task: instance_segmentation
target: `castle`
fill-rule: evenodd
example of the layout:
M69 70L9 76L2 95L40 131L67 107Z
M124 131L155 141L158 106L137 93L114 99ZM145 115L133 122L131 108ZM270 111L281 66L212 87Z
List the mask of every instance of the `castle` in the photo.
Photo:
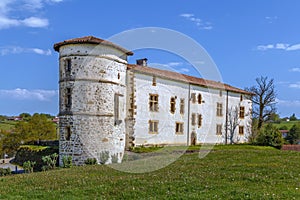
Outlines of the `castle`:
M91 36L62 41L55 44L54 48L59 54L59 125L60 139L59 150L61 164L63 156L72 156L73 164L82 165L87 158L96 158L99 164L104 154L108 156L106 163L121 162L126 148L143 145L191 145L205 143L227 143L230 134L233 142L246 142L248 137L251 133L251 93L229 85L214 81L190 76L170 71L147 67L147 59L138 60L136 64L128 64L127 57L133 55L133 53L113 43ZM231 119L235 115L239 119ZM237 111L237 115L232 114Z

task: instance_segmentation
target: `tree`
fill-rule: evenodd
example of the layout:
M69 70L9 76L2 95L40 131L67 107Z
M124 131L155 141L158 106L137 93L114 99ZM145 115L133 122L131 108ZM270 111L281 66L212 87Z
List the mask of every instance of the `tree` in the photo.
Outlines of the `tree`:
M227 139L229 139L231 145L232 144L234 143L234 137L236 128L238 127L240 122L239 119L239 107L237 106L230 108L227 114L227 129L229 133L229 135L226 134L226 139L225 143L227 144Z
M290 118L290 121L296 121L297 120L297 116L296 118L295 113L294 113L290 116L289 120Z
M283 143L283 139L281 134L279 130L275 126L270 123L269 124L259 131L259 133L256 139L256 144L266 146L271 146L279 149L282 147Z
M258 129L260 129L265 121L269 118L271 114L276 112L275 103L276 105L276 94L274 84L274 79L272 79L268 80L268 77L259 77L261 78L256 78L256 81L257 85L249 88L246 88L246 90L253 93L254 94L252 97L252 101L254 105L253 109L253 113L254 117L258 118Z
M289 133L287 135L286 140L291 144L297 144L297 143L300 139L300 124L294 124L289 131Z

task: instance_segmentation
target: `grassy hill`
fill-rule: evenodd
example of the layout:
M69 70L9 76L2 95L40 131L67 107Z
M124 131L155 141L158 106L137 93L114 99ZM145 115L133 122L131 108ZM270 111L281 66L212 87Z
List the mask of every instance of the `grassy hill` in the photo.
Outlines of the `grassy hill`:
M127 173L113 169L114 165L102 166L90 166L74 167L70 169L62 169L51 171L28 174L17 175L8 177L0 177L0 199L300 199L300 152L296 152L282 151L267 147L256 147L244 145L236 146L215 146L214 150L202 159L199 159L198 153L193 153L185 154L173 163L164 168L148 173ZM133 165L134 161L121 164L133 167L142 164Z

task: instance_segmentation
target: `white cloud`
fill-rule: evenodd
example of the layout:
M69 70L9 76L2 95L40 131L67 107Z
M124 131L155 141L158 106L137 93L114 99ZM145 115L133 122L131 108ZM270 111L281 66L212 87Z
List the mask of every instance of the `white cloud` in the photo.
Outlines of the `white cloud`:
M64 0L1 0L0 3L0 30L3 29L7 29L13 27L22 26L36 28L41 28L46 27L50 24L47 18L38 17L37 15L41 15L42 13L43 12L39 12L45 5L46 4L50 4L62 2ZM17 12L20 11L23 13L27 14L28 16L24 18L19 18L11 14L11 11Z
M56 90L43 90L39 89L35 90L31 90L16 88L18 89L8 90L0 90L0 97L5 98L9 98L17 100L32 100L45 101L49 101L58 94L58 91Z
M290 107L300 107L300 101L298 100L284 100L276 99L277 104L281 106Z
M31 18L27 18L21 21L25 26L32 27L47 27L49 24L48 19L44 19L35 17L29 17Z
M211 30L213 28L210 22L205 22L201 19L194 16L196 15L189 13L183 13L185 14L180 14L179 16L184 18L194 23L198 28L206 30Z
M300 50L300 44L291 45L286 43L277 43L275 44L270 44L262 45L258 45L256 49L262 51L270 50L273 49L289 51Z
M25 48L17 46L10 46L6 47L0 47L0 55L2 56L10 54L14 54L27 53L35 53L41 55L47 55L47 56L52 54L51 50L49 49L45 50L38 48Z
M296 67L289 70L291 72L300 72L300 68L298 67Z
M300 89L300 82L296 82L298 83L293 83L289 84L290 89L291 88Z
M288 51L299 50L300 48L300 44L297 44L290 46L287 48L285 49Z

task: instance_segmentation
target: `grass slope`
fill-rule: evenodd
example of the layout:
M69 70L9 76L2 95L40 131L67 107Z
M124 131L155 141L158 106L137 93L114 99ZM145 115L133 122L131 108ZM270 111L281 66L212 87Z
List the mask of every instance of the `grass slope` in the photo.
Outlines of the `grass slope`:
M186 154L170 165L154 172L137 174L127 173L115 170L108 166L92 166L74 167L70 169L63 169L38 173L17 175L13 176L0 178L0 199L300 199L300 153L296 152L282 151L270 148L247 146L218 146L203 159L199 159L197 153Z

